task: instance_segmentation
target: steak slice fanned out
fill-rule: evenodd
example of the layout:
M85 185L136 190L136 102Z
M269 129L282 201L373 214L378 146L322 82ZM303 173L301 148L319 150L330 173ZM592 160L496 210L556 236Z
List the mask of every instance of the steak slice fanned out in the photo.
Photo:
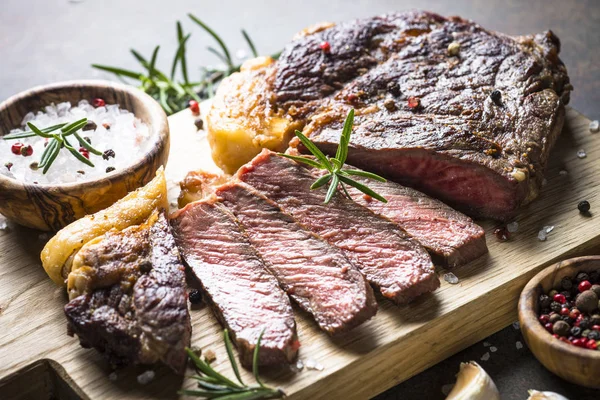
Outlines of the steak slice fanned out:
M410 11L321 26L299 35L285 47L277 62L265 65L263 73L241 71L229 80L254 82L235 88L226 84L217 93L216 107L209 112L208 135L223 115L224 99L238 99L230 103L241 109L247 103L266 112L260 113L244 112L227 120L228 124L254 126L253 132L262 132L274 118L290 117L304 126L303 133L327 153L335 154L343 122L350 108L356 109L355 123L348 156L348 163L423 191L475 217L487 217L504 220L514 216L519 206L533 200L538 194L550 151L563 126L564 110L572 89L565 66L559 58L560 41L551 31L536 35L513 37L486 30L474 22L455 17L445 18L430 12ZM319 45L325 42L330 45L325 51ZM235 153L235 145L227 147Z
M377 305L372 289L361 274L339 249L329 244L297 223L289 214L285 214L277 205L247 185L236 181L217 188L216 194L220 201L235 215L242 225L252 244L283 288L300 307L313 315L320 328L331 334L347 331L372 317L376 313Z
M458 266L469 262L488 252L485 237L485 231L468 217L443 203L411 188L403 186L391 181L379 182L354 175L354 179L368 186L376 192L386 198L387 203L380 202L351 187L346 188L354 201L387 218L396 223L429 251L435 262L451 267Z
M261 342L259 363L263 365L280 364L292 361L296 356L299 344L297 339L296 326L289 298L279 286L276 280L268 271L235 218L226 208L219 204L213 198L189 204L174 215L171 220L177 244L185 261L199 280L214 312L223 325L227 327L239 352L242 364L247 367L252 366L253 353L260 333L265 330Z
M379 289L384 296L398 303L406 303L421 294L433 291L440 286L428 253L395 224L348 199L340 195L335 196L329 204L324 204L326 187L311 190L310 186L315 180L311 173L296 163L267 150L264 150L249 163L241 167L237 174L238 179L247 183L278 204L284 212L288 213L303 226L313 231L333 245L341 249L359 269L370 283Z
M65 307L69 332L78 336L83 347L95 347L115 366L131 364L151 364L160 360L179 373L184 373L186 362L185 348L190 346L191 326L187 303L184 269L168 223L162 211L153 215L146 223L119 231L111 231L87 244L79 251L73 264L74 268L69 277L70 295L75 297Z

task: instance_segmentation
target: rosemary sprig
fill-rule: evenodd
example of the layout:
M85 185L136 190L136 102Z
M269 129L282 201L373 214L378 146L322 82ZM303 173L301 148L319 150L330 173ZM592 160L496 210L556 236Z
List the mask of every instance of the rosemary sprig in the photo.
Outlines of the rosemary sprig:
M337 191L339 185L349 199L350 198L345 185L349 185L370 196L382 202L387 203L385 198L371 189L367 186L351 178L350 176L360 176L382 182L387 182L384 178L372 173L364 171L343 168L348 154L348 150L354 119L354 109L351 109L346 118L335 157L331 158L327 156L309 139L299 131L294 132L304 146L310 151L314 157L297 156L280 153L280 155L301 163L320 169L328 171L328 173L320 177L311 185L311 189L316 189L329 183L329 187L325 199L324 203L329 203L333 196Z
M234 64L230 50L221 37L210 27L194 15L188 14L189 18L211 36L217 43L220 50L208 45L208 50L216 56L225 64L225 68L207 68L201 67L201 76L199 81L190 81L186 56L187 44L191 35L184 32L180 20L176 24L176 33L178 44L170 71L168 76L156 67L156 62L159 46L155 47L150 62L135 50L131 48L131 53L144 69L144 73L111 66L96 64L92 64L92 67L115 75L120 79L126 82L125 78L139 81L138 87L156 100L165 111L169 115L187 108L190 100L199 101L212 97L214 92L214 87L224 78L240 70L241 64ZM256 48L246 31L242 30L242 34L254 56L258 55ZM181 80L176 78L178 69L181 73ZM276 58L278 54L272 56Z
M91 154L102 155L103 153L95 148L87 141L76 132L83 128L87 123L87 117L68 124L63 123L40 129L32 123L28 122L29 131L10 134L3 137L4 140L13 140L36 136L39 136L43 138L50 139L44 151L38 164L38 168L43 168L42 173L46 174L48 170L57 157L63 147L73 154L78 160L94 168L94 164L71 145L67 138L68 136L72 135L77 139L81 146L88 150Z
M228 329L223 332L225 345L229 360L235 375L239 384L233 381L213 369L210 364L204 361L199 357L190 349L186 348L188 356L194 364L197 370L198 374L192 378L198 381L198 390L180 390L179 394L209 399L238 400L277 399L285 396L284 392L279 389L274 389L264 385L261 381L258 374L258 358L260 345L264 331L259 335L253 355L253 371L257 385L246 385L242 380L233 351L232 345L228 333Z

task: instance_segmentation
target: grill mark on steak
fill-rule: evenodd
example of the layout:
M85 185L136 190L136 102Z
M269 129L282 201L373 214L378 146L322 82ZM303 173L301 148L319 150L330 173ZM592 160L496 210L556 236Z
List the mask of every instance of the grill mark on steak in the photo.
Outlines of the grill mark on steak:
M216 192L217 197L239 220L253 245L282 287L301 308L312 314L321 328L330 334L334 334L349 330L369 319L376 313L377 305L372 289L360 273L345 256L341 250L328 244L316 235L300 226L289 214L285 214L277 205L247 185L236 181L219 187Z
M301 224L319 235L331 244L340 248L359 269L370 283L379 289L383 295L399 304L408 302L418 295L432 291L439 287L439 281L427 252L395 224L348 199L340 195L335 196L329 204L323 204L326 188L309 189L315 178L306 169L294 162L267 150L262 152L237 172L238 179L249 184L279 205L284 212L288 213Z
M435 262L449 267L453 267L465 264L488 252L485 239L485 231L468 217L458 212L441 202L415 190L398 184L392 181L380 182L353 175L354 179L368 186L377 193L385 197L388 203L383 203L376 200L352 187L346 188L354 201L387 218L396 223L430 252Z
M289 298L279 286L276 280L267 270L233 215L213 198L192 203L178 211L171 219L176 241L184 260L199 280L209 302L218 319L228 329L239 352L241 363L247 367L251 367L253 354L259 334L265 329L261 342L259 364L268 365L290 362L295 358L299 345L296 332L296 326Z
M445 18L429 12L405 12L346 22L310 35L302 36L287 45L277 62L271 84L275 98L274 105L307 124L303 132L325 152L334 155L345 116L351 107L356 109L355 124L348 157L349 163L419 189L473 215L505 220L514 216L518 207L537 197L550 150L563 126L565 105L572 89L564 64L558 57L560 42L552 32L536 35L513 37L486 30L474 23L457 17ZM453 42L461 44L458 56L448 56L448 45ZM490 99L492 90L501 90L502 96L499 106ZM421 105L416 109L408 108L409 97L418 97ZM322 52L318 44L327 40L332 47L329 53Z
M184 269L165 215L161 212L152 216L145 224L128 228L122 231L110 231L97 241L81 250L87 268L95 270L99 275L90 274L93 285L92 290L75 298L65 306L69 334L77 334L82 347L93 347L100 351L114 367L130 364L151 364L160 360L180 374L184 373L187 357L184 349L190 345L191 326L187 303Z

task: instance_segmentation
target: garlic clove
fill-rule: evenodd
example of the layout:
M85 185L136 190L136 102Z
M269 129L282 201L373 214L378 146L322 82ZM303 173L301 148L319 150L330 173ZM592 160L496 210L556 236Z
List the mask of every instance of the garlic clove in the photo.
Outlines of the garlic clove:
M529 390L529 395L530 395L527 400L569 400L569 399L557 393L548 391L542 392L534 390Z
M456 383L452 390L445 400L500 400L500 395L493 381L483 368L475 362L472 361L467 363L461 363Z

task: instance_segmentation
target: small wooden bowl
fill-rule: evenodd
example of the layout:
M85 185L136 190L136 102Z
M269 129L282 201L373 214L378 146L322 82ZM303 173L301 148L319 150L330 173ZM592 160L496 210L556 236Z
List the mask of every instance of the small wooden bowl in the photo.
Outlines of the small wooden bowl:
M35 112L52 103L68 101L74 104L83 99L103 98L107 104L117 104L133 113L145 123L156 138L156 142L150 151L132 166L110 174L106 177L88 181L56 185L25 183L0 174L0 213L21 225L46 231L55 231L88 214L94 213L109 206L131 191L148 183L155 175L156 170L166 163L169 152L169 130L166 114L154 99L136 88L106 81L83 80L62 82L34 88L11 97L0 104L0 136L7 134L12 129L20 127L23 118L30 110Z
M575 277L577 273L600 270L600 256L589 256L566 260L553 265L543 270L530 280L523 290L519 300L518 311L521 330L528 346L537 359L549 370L564 379L576 384L592 388L600 388L600 351L579 348L556 339L546 330L538 320L538 313L539 309L538 300L540 295L560 286L563 277Z

